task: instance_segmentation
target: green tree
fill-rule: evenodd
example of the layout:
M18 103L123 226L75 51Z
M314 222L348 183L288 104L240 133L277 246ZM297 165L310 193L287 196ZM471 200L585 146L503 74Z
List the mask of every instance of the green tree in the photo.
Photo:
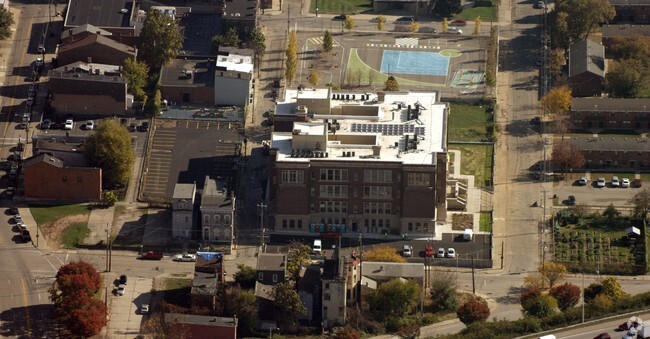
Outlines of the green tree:
M84 155L89 165L102 168L103 186L106 188L112 188L124 186L128 183L129 178L135 157L132 147L130 134L125 127L115 120L108 120L98 126L96 132L92 134L86 139L86 143L84 149Z
M382 15L379 15L377 18L377 27L378 31L382 31L386 22L386 18Z
M122 71L122 75L127 79L128 83L128 87L129 91L133 94L136 101L142 101L146 96L145 89L147 85L147 77L149 72L149 68L146 63L138 61L132 58L127 58L124 63Z
M144 107L144 114L151 117L159 114L161 110L162 99L160 90L156 89L153 97L149 98L148 99Z
M322 46L324 51L327 52L331 52L333 48L333 38L331 33L327 30L326 30L324 34Z
M624 37L614 37L610 50L613 57L612 59L631 59L641 61L647 69L650 64L650 40L647 36L640 36Z
M250 31L249 36L249 40L251 43L256 56L260 57L265 54L266 46L266 39L264 34L260 28L256 27Z
M227 305L226 312L230 315L237 316L238 320L237 333L239 337L244 337L253 336L256 332L259 326L258 313L258 303L254 291L250 290L245 290L235 287L227 291Z
M343 24L344 28L348 30L349 33L353 28L357 27L356 26L356 23L354 19L352 17L348 16L343 22Z
M482 21L479 15L475 18L475 22L474 33L472 33L476 36L480 35L481 31L481 27L480 26L482 22Z
M643 189L634 195L632 199L628 203L634 206L634 215L637 217L641 217L645 219L647 215L650 210L650 192L647 188L643 188Z
M550 291L550 294L557 300L559 309L562 311L565 311L570 308L576 306L580 299L581 293L580 287L576 285L567 282L561 285L554 286Z
M527 316L542 318L548 317L554 314L558 306L557 302L553 296L544 294L536 297L523 304L523 313Z
M611 221L620 215L620 213L611 202L610 205L603 211L602 215Z
M603 288L601 292L608 296L615 302L617 302L625 298L629 298L629 294L623 291L621 285L615 277L609 277L602 279L601 284Z
M113 206L118 200L118 198L116 194L111 191L105 191L103 195L103 199L105 204L108 206Z
M288 45L285 52L286 56L286 66L285 75L286 79L289 84L295 79L297 67L297 36L295 31L291 31L289 35Z
M385 82L384 92L385 91L399 91L399 85L396 79L391 75L388 78Z
M255 269L247 265L243 264L237 264L238 272L234 274L234 278L235 282L239 284L241 288L246 289L250 289L254 288L257 278L257 273Z
M457 287L455 283L455 279L451 273L439 271L435 273L430 283L430 294L432 305L434 312L447 311L455 311L458 306Z
M239 37L239 33L238 33L236 28L234 27L230 27L226 33L223 40L223 45L229 47L238 47L241 42L241 40Z
M404 282L397 278L389 281L381 285L375 290L370 292L368 298L370 309L378 315L381 319L397 317L401 317L411 313L417 304L421 291L419 284L414 281L408 281Z
M306 266L311 260L311 248L308 246L299 242L293 241L289 246L289 252L287 260L287 271L290 280L296 284L298 283L300 271L301 267Z
M312 69L308 77L308 79L309 83L313 86L316 87L319 85L320 81L320 77L317 71Z
M0 6L0 40L5 40L11 37L12 32L11 29L15 22L14 23L13 13L10 12L7 6Z
M471 323L486 321L490 314L489 306L486 303L475 300L471 300L461 305L457 312L458 319L466 325L473 324Z
M439 16L445 17L450 17L454 14L461 12L461 0L438 0L433 2L434 6L432 9L432 14Z
M609 0L557 0L555 3L555 11L558 15L561 13L565 13L558 18L564 22L558 27L566 27L566 31L559 34L568 36L569 44L588 38L595 28L604 23L606 23L615 17L616 13Z
M621 60L612 60L609 65L609 69L605 76L605 90L612 98L634 98L639 97L644 88L647 86L647 71L643 66L641 61L634 59L623 59Z
M285 329L294 325L298 317L305 314L307 311L302 302L297 292L289 282L284 282L274 286L271 293L273 298L274 312L275 319L281 329Z
M164 14L160 11L155 9L148 12L144 21L140 35L139 56L151 69L157 69L170 62L171 59L176 57L182 47L183 39L180 33L177 25L174 19Z

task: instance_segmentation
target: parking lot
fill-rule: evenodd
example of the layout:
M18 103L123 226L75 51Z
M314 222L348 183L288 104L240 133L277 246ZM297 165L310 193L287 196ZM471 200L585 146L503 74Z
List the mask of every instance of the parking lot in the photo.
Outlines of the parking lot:
M227 122L179 120L164 120L156 123L148 150L145 164L143 184L141 190L142 198L146 200L170 200L176 183L189 183L196 182L197 188L201 189L206 175L230 177L236 175L236 166L241 146L240 133L234 124Z
M150 304L151 296L151 290L153 286L153 280L149 278L133 277L128 277L124 296L119 296L115 293L117 286L114 284L108 288L111 294L110 319L108 325L108 336L112 338L132 338L140 333L140 327L143 316L140 312L141 304ZM113 289L112 293L109 288Z
M590 206L607 206L611 204L615 206L629 206L629 200L643 188L639 188L631 187L627 188L611 186L611 175L605 175L606 183L606 187L598 187L596 181L601 175L592 173L586 185L578 185L576 181L578 177L558 182L554 185L554 192L557 196L559 204L566 204L570 195L575 197L575 203ZM635 178L629 178L632 182Z

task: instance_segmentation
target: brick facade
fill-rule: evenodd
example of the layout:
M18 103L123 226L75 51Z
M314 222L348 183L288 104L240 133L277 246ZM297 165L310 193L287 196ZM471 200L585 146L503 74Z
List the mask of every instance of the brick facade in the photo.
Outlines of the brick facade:
M571 128L577 130L613 130L642 131L650 129L650 99L624 99L602 98L573 98L572 101L570 115L572 124Z
M102 192L102 172L101 168L80 167L63 167L62 161L44 154L26 160L24 168L24 173L25 191L24 195L26 199L43 200L89 201L100 201Z

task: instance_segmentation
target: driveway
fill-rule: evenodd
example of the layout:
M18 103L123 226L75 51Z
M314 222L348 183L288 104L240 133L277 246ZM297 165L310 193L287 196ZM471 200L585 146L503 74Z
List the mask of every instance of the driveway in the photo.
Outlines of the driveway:
M111 280L109 288L114 288L111 294L110 318L108 326L108 336L112 338L132 338L140 333L140 328L143 316L138 313L142 304L149 304L151 297L151 292L153 285L153 279L149 278L133 277L128 277L125 293L122 297L115 294L116 286ZM117 275L112 278L118 279Z

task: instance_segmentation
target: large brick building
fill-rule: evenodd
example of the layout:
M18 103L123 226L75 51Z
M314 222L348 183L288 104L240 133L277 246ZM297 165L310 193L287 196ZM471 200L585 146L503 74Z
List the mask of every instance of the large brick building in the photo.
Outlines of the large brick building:
M102 190L102 172L101 168L82 167L66 167L63 161L47 154L40 154L24 160L24 195L26 200L46 200L69 201L100 201Z
M128 114L128 109L132 106L133 96L127 93L127 79L117 75L107 75L98 69L90 69L84 72L75 67L68 67L64 66L50 72L50 103L56 114L91 116L116 116Z
M320 233L324 231L387 234L430 235L435 232L435 222L446 220L447 124L448 105L441 103L437 92L380 93L376 94L332 92L328 89L308 89L304 90L287 90L285 101L276 105L275 117L286 121L292 117L296 120L290 132L275 132L272 136L269 212L271 226L274 230L301 234Z
M595 97L593 98L573 98L571 102L571 108L570 112L572 124L572 128L578 130L646 130L650 129L650 99L636 98L603 98Z
M603 169L608 170L613 169L617 170L644 171L650 170L650 139L643 137L634 138L632 137L617 136L615 137L575 137L570 140L576 147L581 150L587 162L584 167L588 169Z

